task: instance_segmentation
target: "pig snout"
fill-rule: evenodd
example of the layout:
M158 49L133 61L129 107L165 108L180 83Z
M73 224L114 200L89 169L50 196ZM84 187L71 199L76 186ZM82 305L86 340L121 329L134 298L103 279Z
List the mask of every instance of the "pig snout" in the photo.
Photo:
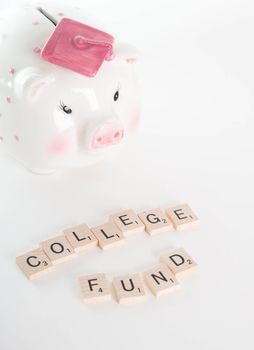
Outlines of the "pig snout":
M113 123L109 123L101 126L96 130L92 138L91 144L91 148L93 149L97 149L106 147L114 145L119 143L122 139L124 135L124 132L123 127L119 124Z

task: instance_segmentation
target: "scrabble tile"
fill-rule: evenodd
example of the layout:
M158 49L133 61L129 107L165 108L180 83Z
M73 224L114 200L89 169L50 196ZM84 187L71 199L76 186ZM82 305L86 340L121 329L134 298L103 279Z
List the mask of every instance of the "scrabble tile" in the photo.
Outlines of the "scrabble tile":
M94 235L86 224L82 224L65 230L63 232L69 242L73 248L75 252L80 252L96 246L97 246L98 242L97 238Z
M161 209L155 209L147 211L138 214L139 217L144 224L145 226L145 231L151 235L152 235L163 232L168 231L172 228L172 225L168 218L165 215Z
M162 263L166 264L167 266L173 273L176 277L180 277L188 272L190 272L198 267L196 263L187 253L183 248L179 248L179 249L170 252L166 254L163 254L160 259Z
M39 248L32 251L26 253L16 258L16 263L27 277L28 279L32 280L39 277L44 274L52 270L52 264L48 257L47 256L43 251L41 248Z
M79 282L82 295L84 302L89 303L95 302L98 301L103 301L111 299L111 295L109 283L106 278L106 276L103 272L98 274L89 275L85 276L82 276L79 278Z
M199 220L195 214L190 207L186 204L182 204L171 208L166 209L166 214L171 221L173 225L176 230L184 229L195 224L199 224Z
M154 295L157 296L168 293L175 290L175 289L179 288L179 283L173 274L166 266L161 265L146 271L143 274L144 279L149 288Z
M139 300L143 300L145 297L145 293L143 284L139 274L132 274L130 275L129 275L114 277L112 281L118 303L125 303L134 301Z
M108 222L102 225L92 228L91 230L94 234L98 240L99 247L104 250L121 244L124 242L124 238L119 228L113 223Z
M61 236L58 236L40 243L40 246L44 251L51 261L53 265L63 262L67 260L68 260L76 255L72 247L67 239L64 235L59 235Z
M138 216L132 209L128 209L111 215L109 219L112 223L112 220L118 226L125 236L143 231L145 227L143 223Z

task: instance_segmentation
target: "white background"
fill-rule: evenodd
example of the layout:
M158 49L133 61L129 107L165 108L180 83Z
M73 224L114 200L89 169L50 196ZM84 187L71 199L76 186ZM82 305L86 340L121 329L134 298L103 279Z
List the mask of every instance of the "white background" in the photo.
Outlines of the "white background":
M254 315L254 232L253 228L254 190L253 180L254 120L254 2L245 0L159 0L155 1L85 0L84 7L112 28L112 32L122 40L130 42L138 47L142 53L139 69L143 100L142 123L136 138L118 159L81 170L73 170L48 176L33 175L11 160L0 157L0 346L1 350L94 349L196 349L253 349ZM80 255L75 260L58 266L54 272L34 282L29 282L15 264L15 256L34 248L41 241L60 233L62 229L83 222L94 225L104 222L110 213L130 207L137 211L158 207L164 207L183 202L189 203L201 219L201 228L180 232L170 232L152 238L144 233L128 238L126 245L104 253L97 249ZM181 290L157 300L148 292L147 302L121 307L115 301L87 306L81 301L77 280L78 275L100 272L106 272L110 278L115 275L142 271L155 265L163 251L180 246L184 247L199 264L199 271L182 280ZM6 1L1 0L1 9Z

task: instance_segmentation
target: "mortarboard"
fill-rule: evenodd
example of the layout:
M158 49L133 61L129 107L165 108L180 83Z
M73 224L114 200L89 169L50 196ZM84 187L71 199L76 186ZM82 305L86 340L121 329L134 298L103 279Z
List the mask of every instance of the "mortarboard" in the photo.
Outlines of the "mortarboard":
M104 32L84 24L68 18L63 18L57 25L54 31L46 43L41 52L41 57L42 59L52 63L66 68L89 77L93 77L96 75L104 60L109 60L113 59L113 49L114 37Z

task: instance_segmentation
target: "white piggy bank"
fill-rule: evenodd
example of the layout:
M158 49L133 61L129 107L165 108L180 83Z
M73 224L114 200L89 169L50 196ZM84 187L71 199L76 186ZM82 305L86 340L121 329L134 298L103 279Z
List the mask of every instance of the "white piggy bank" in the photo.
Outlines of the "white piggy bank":
M137 58L137 51L129 45L116 43L104 39L104 32L100 32L96 29L80 25L87 24L82 18L84 10L68 7L63 10L49 7L42 9L35 7L17 9L0 13L0 147L35 173L48 173L60 169L85 166L97 161L118 147L137 128L140 113L138 88L133 65ZM69 21L63 28L60 37L54 34L66 18L79 22L77 31L72 25L74 22ZM78 31L82 27L83 32Z

